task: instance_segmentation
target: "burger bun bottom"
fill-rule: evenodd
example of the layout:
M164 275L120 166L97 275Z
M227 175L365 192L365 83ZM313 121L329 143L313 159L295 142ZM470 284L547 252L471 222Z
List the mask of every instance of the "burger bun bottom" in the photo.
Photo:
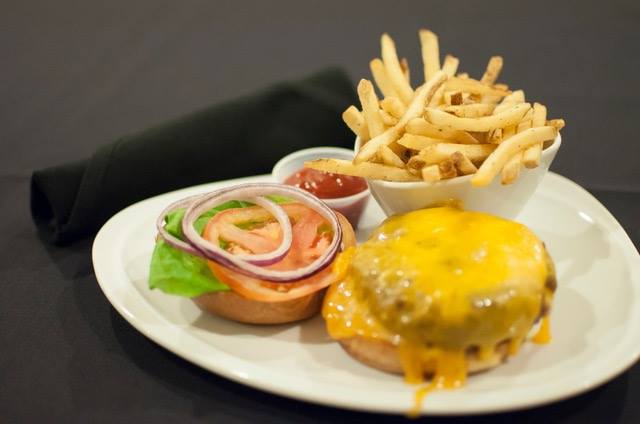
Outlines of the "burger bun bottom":
M390 343L385 341L369 339L361 337L354 337L352 338L340 340L340 343L344 350L350 354L355 359L371 367L387 372L397 374L404 374L397 347ZM480 359L474 354L467 354L467 371L470 373L476 373L490 369L506 361L508 350L508 344L499 344L494 351L489 357ZM433 369L425 369L425 373L430 376L435 370Z
M248 324L281 324L295 322L309 318L318 313L321 307L325 290L321 290L302 297L280 302L265 302L248 299L232 291L208 293L192 298L196 305L202 310L227 319Z

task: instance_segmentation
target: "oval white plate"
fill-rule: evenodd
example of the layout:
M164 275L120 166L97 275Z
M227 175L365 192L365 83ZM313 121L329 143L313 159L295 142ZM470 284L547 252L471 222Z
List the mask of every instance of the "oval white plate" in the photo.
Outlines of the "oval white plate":
M559 285L552 315L553 342L546 346L525 345L519 355L494 370L471 377L463 389L435 392L427 396L422 409L425 414L465 414L504 411L539 405L578 394L605 382L631 366L640 355L640 256L624 231L613 217L597 200L576 184L550 172L518 219L532 228L546 243L556 263ZM326 336L322 319L317 317L298 325L260 327L237 324L204 314L189 300L147 289L148 268L155 237L154 222L158 213L170 202L186 196L241 182L269 180L269 175L203 185L165 194L134 204L112 217L98 233L93 246L93 260L96 277L105 295L120 314L143 334L169 350L206 369L243 384L293 398L334 406L360 410L399 413L406 413L413 403L413 387L404 384L401 377L378 372L353 360ZM375 202L369 203L358 235L360 240L384 218Z

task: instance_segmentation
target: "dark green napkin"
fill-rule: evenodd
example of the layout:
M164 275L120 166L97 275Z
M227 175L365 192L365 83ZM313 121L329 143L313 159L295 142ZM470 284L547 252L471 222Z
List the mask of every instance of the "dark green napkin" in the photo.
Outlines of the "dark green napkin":
M33 220L47 239L58 244L68 243L93 233L113 214L136 201L171 190L212 181L269 172L278 159L295 150L317 145L352 146L353 137L340 119L341 112L356 100L352 85L345 73L338 69L327 69L300 81L279 83L258 93L210 107L136 134L123 137L98 149L90 159L35 171L31 180L31 208Z

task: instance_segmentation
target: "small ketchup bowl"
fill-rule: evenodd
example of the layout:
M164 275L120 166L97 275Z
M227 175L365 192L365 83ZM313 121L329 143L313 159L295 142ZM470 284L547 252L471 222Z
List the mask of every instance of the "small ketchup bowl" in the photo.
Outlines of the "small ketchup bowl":
M292 176L302 170L305 162L321 158L332 158L352 160L354 155L353 151L345 148L329 147L315 147L296 151L284 157L277 162L273 168L272 175L275 181L279 183L283 183ZM324 198L319 196L328 206L344 215L355 229L370 198L370 191L367 185L367 188L354 194L338 197ZM362 182L366 185L366 180Z

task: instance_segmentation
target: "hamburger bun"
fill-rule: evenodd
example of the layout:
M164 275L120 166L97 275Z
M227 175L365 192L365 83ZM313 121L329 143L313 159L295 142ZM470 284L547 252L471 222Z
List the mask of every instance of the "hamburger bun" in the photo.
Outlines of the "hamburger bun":
M355 359L369 366L385 372L396 374L404 374L397 347L386 341L360 337L354 337L352 338L340 340L339 343L346 352ZM476 373L490 369L506 361L508 356L508 343L500 343L496 347L493 353L487 357L482 359L472 350L467 350L466 355L467 373ZM426 363L422 365L426 372L426 378L434 373L435 369L429 369Z
M224 318L243 323L252 324L280 324L294 322L309 318L319 313L326 288L301 297L280 302L265 302L248 299L233 291L208 293L192 298L196 305L202 310Z

